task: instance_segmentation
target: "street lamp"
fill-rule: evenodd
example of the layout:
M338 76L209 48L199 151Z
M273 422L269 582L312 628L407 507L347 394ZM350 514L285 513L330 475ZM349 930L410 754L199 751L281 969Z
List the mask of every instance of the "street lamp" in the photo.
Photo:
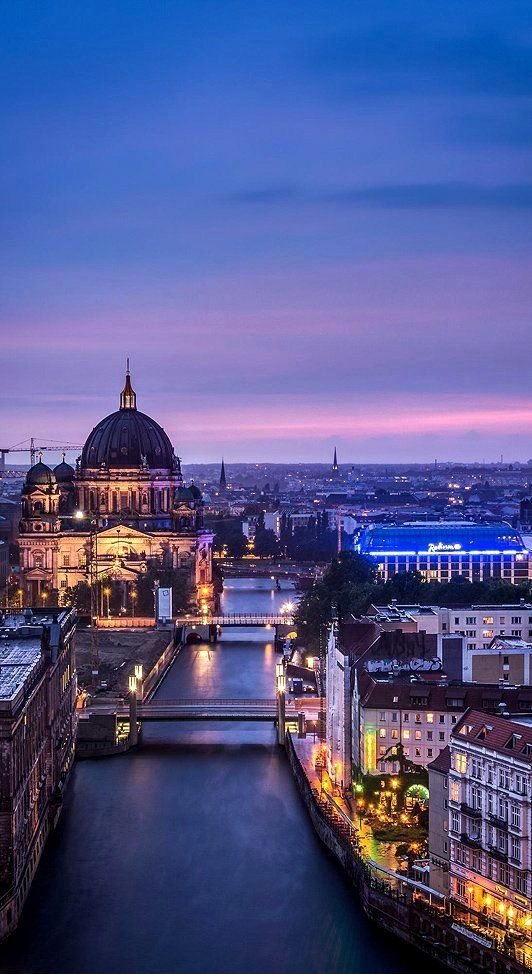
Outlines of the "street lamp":
M473 885L469 885L467 886L467 890L469 901L469 922L471 922L472 902L472 898L474 891L475 887Z
M138 594L133 588L130 593L131 603L131 614L133 618L135 615L135 604Z
M103 590L103 592L106 598L106 613L108 620L110 616L110 604L109 600L110 598L111 590L109 586L106 586Z

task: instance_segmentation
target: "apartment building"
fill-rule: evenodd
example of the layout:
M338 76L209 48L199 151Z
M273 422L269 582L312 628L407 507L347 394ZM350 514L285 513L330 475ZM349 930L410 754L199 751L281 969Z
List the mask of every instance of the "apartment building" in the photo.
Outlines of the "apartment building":
M455 727L466 710L473 707L494 714L506 711L532 714L532 687L514 688L479 685L448 683L443 680L433 681L427 674L417 677L377 680L369 673L359 673L353 703L353 764L364 774L398 773L398 761L390 760L394 748L401 744L405 758L424 769L433 762L448 745Z
M0 940L12 932L17 924L47 838L58 818L64 789L73 763L76 731L76 675L73 642L75 619L73 610L60 610L53 615L42 610L26 610L24 614L9 614L0 620Z
M456 904L482 915L497 925L518 930L528 929L531 923L532 817L532 725L526 718L509 720L474 709L468 709L453 729L449 745L450 761L448 784L448 832L450 843L450 897Z

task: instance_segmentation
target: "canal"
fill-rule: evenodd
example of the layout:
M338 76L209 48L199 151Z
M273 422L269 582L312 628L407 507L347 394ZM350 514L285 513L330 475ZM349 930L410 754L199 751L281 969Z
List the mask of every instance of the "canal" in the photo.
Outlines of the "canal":
M260 724L166 724L148 725L138 752L112 759L82 762L75 767L60 823L45 852L19 930L0 952L0 970L8 974L94 974L119 970L125 974L352 974L405 973L412 965L403 949L367 923L340 871L318 841L294 786L285 756L277 746L273 727ZM228 630L217 645L197 644L184 649L157 693L159 698L203 696L272 696L276 655L266 630ZM229 612L275 609L292 597L286 581L282 593L275 592L269 579L236 579L226 584L223 609Z

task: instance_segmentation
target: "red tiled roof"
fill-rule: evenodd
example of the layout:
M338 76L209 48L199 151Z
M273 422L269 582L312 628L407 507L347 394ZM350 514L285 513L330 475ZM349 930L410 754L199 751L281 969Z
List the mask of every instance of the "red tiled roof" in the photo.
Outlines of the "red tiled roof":
M507 756L513 756L532 764L532 726L489 714L469 708L453 729L451 737L452 743L459 745L463 740L480 745Z
M428 766L428 771L433 770L446 775L450 769L450 748L447 746L441 750L438 755Z
M523 713L532 712L532 693L525 697L519 689L476 684L438 685L421 680L412 682L377 680L368 673L359 673L358 683L362 706L374 709L393 709L441 712L462 712L469 707L485 712L496 711L501 703L510 711L519 709L518 705L529 704Z

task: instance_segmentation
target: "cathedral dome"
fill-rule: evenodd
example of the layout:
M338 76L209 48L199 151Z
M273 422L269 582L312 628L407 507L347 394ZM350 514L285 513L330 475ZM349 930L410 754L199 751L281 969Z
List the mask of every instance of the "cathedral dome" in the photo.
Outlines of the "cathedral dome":
M32 486L36 485L45 486L50 486L56 483L55 475L51 468L41 461L30 468L26 476L26 486Z
M81 468L98 468L102 467L124 469L144 466L148 469L160 469L175 470L177 462L172 445L168 436L159 424L136 408L136 395L132 388L128 370L124 387L120 400L120 409L101 420L90 433L83 448L81 459Z
M66 483L71 482L75 472L73 467L65 461L63 457L63 461L54 468L53 472L58 483Z

